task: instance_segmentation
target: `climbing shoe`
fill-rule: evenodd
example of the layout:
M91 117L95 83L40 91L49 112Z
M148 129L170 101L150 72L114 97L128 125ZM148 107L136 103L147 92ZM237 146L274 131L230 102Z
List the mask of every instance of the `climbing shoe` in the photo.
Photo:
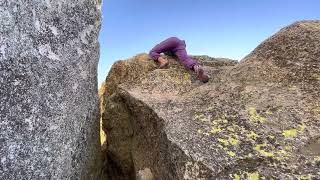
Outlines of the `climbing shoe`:
M204 70L198 65L195 65L193 68L196 73L198 78L201 82L206 83L209 81L209 77L205 74Z

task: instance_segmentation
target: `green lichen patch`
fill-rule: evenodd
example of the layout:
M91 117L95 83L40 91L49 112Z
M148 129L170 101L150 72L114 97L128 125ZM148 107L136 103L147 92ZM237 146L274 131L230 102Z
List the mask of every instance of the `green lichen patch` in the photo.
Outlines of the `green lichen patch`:
M258 123L258 122L260 123L264 123L266 120L266 118L258 114L256 108L252 107L249 107L247 111L249 115L249 119L253 122Z
M312 162L312 164L316 165L316 164L320 162L320 156L316 156L316 158L315 156Z
M304 174L306 175L301 175L296 178L299 180L312 180L313 178L312 174Z
M219 138L218 137L218 141L224 146L228 146L229 145L229 141L225 139Z
M247 133L247 138L254 141L258 139L257 138L260 136L258 135L253 131L249 131L251 132L248 134Z
M288 88L289 91L293 91L297 90L297 86L292 85L291 84Z
M222 138L218 138L218 142L219 142L224 146L228 146L230 145L235 146L239 144L239 141L236 135L233 135L233 138L232 136L228 136L226 139Z
M316 80L319 81L320 81L320 74L312 74L312 76L311 77Z
M259 180L259 176L260 176L259 172L253 172L251 173L247 173L248 180Z
M236 116L232 114L223 113L215 111L196 113L195 118L198 122L202 122L201 134L209 136L217 143L215 147L222 151L222 153L228 159L252 159L261 158L265 163L274 162L276 163L268 165L274 168L286 168L293 156L295 156L293 149L295 149L291 138L296 137L297 139L299 134L302 135L307 127L303 120L299 123L291 124L292 128L281 130L281 126L277 124L273 126L278 128L269 128L267 133L261 130L262 126L268 126L272 122L273 112L278 114L279 112L272 109L264 111L260 111L253 107L247 109L247 111L250 121L238 121L239 116ZM238 173L236 177L235 174L230 174L228 177L244 179L249 179L246 173ZM269 179L264 176L260 174L258 179ZM254 173L251 172L252 178L256 178ZM271 119L269 122L264 115ZM283 114L286 110L284 108L282 112ZM268 113L265 111L271 111ZM308 161L312 163L312 160ZM298 177L297 175L292 177Z
M229 137L229 142L231 145L235 145L234 146L239 144L239 140L235 138L231 137Z
M284 130L282 134L285 138L287 138L296 137L297 135L297 129L290 129L288 130Z
M211 130L210 131L211 134L216 134L221 132L223 130L218 126L212 126Z
M238 174L234 174L233 176L233 180L240 180L240 176Z
M269 152L263 149L263 147L266 147L266 144L259 144L255 146L254 149L256 151L262 156L267 157L272 157L275 155L271 152Z
M203 114L195 114L194 119L202 122L210 122L210 119Z
M191 77L192 76L188 73L184 73L183 76L184 77L183 80L186 81L190 81Z
M227 154L232 157L236 156L236 153L232 151L227 151Z

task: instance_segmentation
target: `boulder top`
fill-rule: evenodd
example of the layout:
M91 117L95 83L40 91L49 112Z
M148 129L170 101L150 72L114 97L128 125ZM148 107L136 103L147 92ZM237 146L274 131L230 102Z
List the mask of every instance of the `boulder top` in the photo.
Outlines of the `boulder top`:
M147 108L154 113L156 121L160 121L164 125L159 127L165 134L167 139L195 162L199 163L211 171L211 176L205 176L222 178L239 177L245 178L253 176L282 178L295 177L319 177L320 147L320 103L320 58L320 21L299 21L283 29L265 41L246 57L238 63L227 59L217 59L206 56L195 56L211 77L210 81L204 85L195 78L195 75L184 68L174 59L170 58L170 69L158 69L155 63L149 59L146 54L140 54L128 60L115 62L105 82L103 97L107 102L112 96L119 95L133 114L140 112L139 116L149 117L147 119L137 118L133 123L150 124L150 114L143 114ZM157 168L145 162L142 166L148 166L153 172ZM109 111L117 111L113 106ZM140 131L138 128L132 131ZM108 119L116 118L112 116ZM191 177L201 177L195 175Z
M298 21L280 30L280 31L263 42L251 53L246 57L245 57L239 65L230 71L230 75L239 80L246 81L261 81L283 83L312 83L313 80L319 78L320 66L319 60L320 54L320 20L315 20L313 21Z

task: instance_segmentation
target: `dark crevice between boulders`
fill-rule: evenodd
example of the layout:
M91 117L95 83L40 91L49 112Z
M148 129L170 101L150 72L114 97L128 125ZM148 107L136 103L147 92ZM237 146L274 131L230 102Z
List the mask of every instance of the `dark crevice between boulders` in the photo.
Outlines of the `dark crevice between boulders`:
M135 175L132 160L131 151L130 153L131 145L132 132L131 125L129 119L131 115L121 96L117 94L113 94L105 99L105 107L114 107L117 111L112 111L112 108L105 108L101 115L103 120L109 120L109 123L103 123L103 129L108 135L107 141L105 143L103 151L103 163L104 165L103 170L106 178L111 180L115 179L135 179ZM118 143L113 141L119 141ZM118 117L116 118L111 118L112 117Z

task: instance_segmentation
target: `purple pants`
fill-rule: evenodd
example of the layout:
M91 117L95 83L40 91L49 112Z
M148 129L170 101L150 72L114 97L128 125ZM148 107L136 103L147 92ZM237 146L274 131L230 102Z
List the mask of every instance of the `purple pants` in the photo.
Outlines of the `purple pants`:
M194 65L198 65L197 61L196 61L188 56L186 50L186 46L185 41L179 39L175 37L171 37L167 39L158 44L150 51L149 55L153 60L157 61L160 56L160 53L163 53L169 51L175 54L183 65L187 68L192 70Z

